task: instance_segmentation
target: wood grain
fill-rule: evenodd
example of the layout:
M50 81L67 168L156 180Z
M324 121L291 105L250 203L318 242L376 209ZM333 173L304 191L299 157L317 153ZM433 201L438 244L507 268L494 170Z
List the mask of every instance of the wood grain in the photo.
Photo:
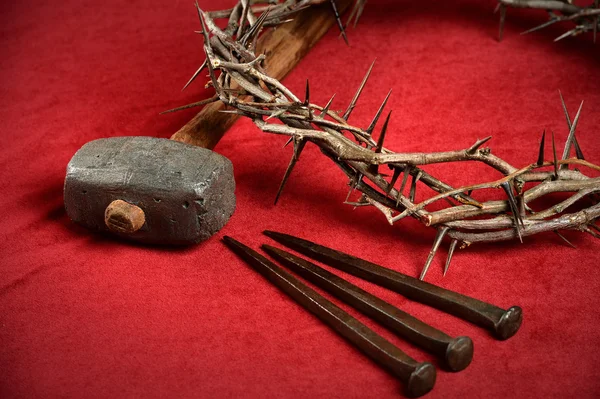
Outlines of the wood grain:
M266 32L259 38L257 46L257 55L266 50L265 69L269 75L279 80L283 79L324 35L335 22L331 6L327 3L317 6L308 8L298 13L292 21L279 26ZM221 100L207 105L185 125L170 137L170 139L210 149L214 148L225 133L235 122L240 116L218 112L226 108ZM336 4L340 13L344 12L352 2L352 0L337 0Z

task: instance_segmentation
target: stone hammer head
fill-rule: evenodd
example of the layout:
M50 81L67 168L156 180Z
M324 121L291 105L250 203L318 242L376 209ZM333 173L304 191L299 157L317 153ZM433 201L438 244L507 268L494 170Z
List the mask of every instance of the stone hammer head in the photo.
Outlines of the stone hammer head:
M228 159L210 150L170 140L147 137L119 137L95 140L84 145L69 162L64 186L64 200L67 213L72 220L90 229L109 232L140 242L162 244L193 244L208 238L222 228L233 214L235 206L233 167Z

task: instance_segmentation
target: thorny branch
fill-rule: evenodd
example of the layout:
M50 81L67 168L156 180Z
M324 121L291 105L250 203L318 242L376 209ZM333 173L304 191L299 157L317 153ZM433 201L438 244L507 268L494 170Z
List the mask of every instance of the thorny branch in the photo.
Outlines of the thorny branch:
M264 132L288 136L295 149L276 197L276 203L306 143L313 143L347 175L350 189L345 202L356 206L373 206L384 214L390 225L410 215L438 231L420 278L423 279L444 237L450 238L450 248L444 274L447 270L457 244L463 248L473 243L518 239L542 232L553 231L570 244L558 231L566 229L585 231L598 238L599 227L595 223L600 217L600 205L593 200L600 191L600 178L590 178L570 165L598 171L600 167L585 160L575 135L582 108L581 105L572 121L561 96L563 108L570 133L561 158L557 156L554 136L552 132L552 161L545 160L546 133L542 135L538 158L534 163L518 168L496 156L484 145L491 137L479 140L466 149L428 153L397 153L383 147L391 112L389 112L376 139L373 132L383 114L390 92L385 98L367 129L349 125L348 120L370 75L371 66L346 111L341 115L330 109L333 97L324 107L311 103L309 82L307 81L304 99L300 99L280 82L267 74L262 66L265 55L254 55L256 39L263 27L282 23L300 10L328 0L306 0L268 1L242 0L230 10L204 13L197 5L207 59L188 84L204 69L208 69L209 83L217 93L211 100L219 99L233 109L226 111L248 117ZM420 168L425 164L473 161L490 166L503 174L501 179L454 188ZM538 7L558 11L581 24L597 16L595 10L581 9L567 2L531 0L500 0L501 7ZM549 208L533 212L529 205L534 200L555 192L573 193L571 197ZM507 199L483 202L478 201L475 194L484 189L497 189ZM421 202L415 202L415 194L421 184L439 193ZM585 199L591 200L593 204L575 213L564 213L565 209ZM367 0L357 0L352 10L350 20L359 18ZM447 201L451 205L443 210L429 211L427 206L441 200ZM214 22L213 18L230 18L227 27L221 31ZM359 201L349 202L350 196L356 189L361 195ZM576 158L570 158L570 148L575 147ZM336 17L343 33L344 27L336 12ZM534 185L525 191L525 183ZM283 123L272 123L276 119Z

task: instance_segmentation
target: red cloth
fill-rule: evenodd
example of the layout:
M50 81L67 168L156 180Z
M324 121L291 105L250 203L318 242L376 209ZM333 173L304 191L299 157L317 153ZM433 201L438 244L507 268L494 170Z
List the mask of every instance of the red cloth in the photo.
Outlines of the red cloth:
M0 220L0 397L380 397L397 397L402 385L261 277L225 248L220 239L226 233L254 247L269 241L260 231L274 229L305 237L415 276L421 270L435 233L412 219L390 227L378 210L342 205L348 188L343 174L311 144L307 147L277 207L273 200L292 148L280 149L286 138L262 133L248 121L239 121L215 149L233 161L237 183L238 208L227 226L210 241L185 249L138 246L95 235L69 221L63 209L62 187L66 164L78 148L92 139L126 135L168 137L192 117L196 109L162 116L158 112L210 96L201 79L185 92L179 91L204 58L196 13L191 2L112 1L3 2L1 6L0 119L3 131L0 176L4 184ZM557 90L562 90L572 119L581 100L585 100L577 136L587 159L600 164L600 144L597 127L600 116L599 48L589 34L552 43L569 25L556 26L522 37L519 33L546 20L544 11L508 10L503 42L497 42L498 22L493 1L370 1L357 28L348 32L351 47L346 47L333 29L284 81L294 92L303 93L306 77L311 79L311 101L322 104L336 92L335 109L345 108L373 58L378 58L372 77L350 121L366 127L389 88L394 90L388 107L394 110L385 145L397 151L432 151L462 149L490 134L493 152L519 167L535 160L542 129L555 130L560 154L568 134ZM447 243L433 263L427 280L506 308L515 304L523 307L525 322L516 336L502 343L480 328L351 277L362 286L452 335L469 335L476 344L472 365L460 374L439 370L436 386L429 397L597 397L600 393L599 242L584 233L564 232L579 249L571 249L552 233L525 238L523 246L516 242L473 246L457 252L447 277L440 276ZM455 185L498 176L481 165L464 164L427 168ZM433 358L370 322L367 322L415 358L425 360ZM231 6L234 1L203 1L201 7L215 9ZM552 159L548 143L545 159Z

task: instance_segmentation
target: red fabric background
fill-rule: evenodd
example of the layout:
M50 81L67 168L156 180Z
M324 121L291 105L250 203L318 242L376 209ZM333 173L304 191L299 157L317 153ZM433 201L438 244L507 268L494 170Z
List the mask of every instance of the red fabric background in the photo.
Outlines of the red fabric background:
M292 149L280 149L286 138L263 134L247 121L240 121L215 149L234 162L239 206L228 225L210 241L184 250L131 245L92 234L68 221L63 208L62 187L66 165L76 150L91 139L125 135L168 137L192 117L196 110L159 116L158 112L209 96L200 81L184 92L179 91L204 58L196 13L190 1L113 1L1 2L0 87L2 214L0 221L0 397L397 397L403 386L264 280L226 249L219 239L225 233L255 247L269 240L260 233L269 228L299 235L413 275L421 270L435 233L410 219L391 227L377 210L343 206L347 188L343 174L312 146L307 147L277 207L271 205ZM542 129L554 129L561 153L567 130L557 93L562 89L572 118L581 100L586 100L577 135L587 159L600 164L600 143L597 127L600 116L599 48L588 35L555 43L551 41L568 26L557 26L523 37L519 33L546 20L544 12L509 10L503 43L496 42L498 23L493 1L370 1L357 29L349 31L350 49L331 31L284 81L293 90L302 94L306 77L311 77L313 102L322 103L337 92L334 108L344 109L373 58L378 58L371 80L350 121L366 126L389 87L394 90L388 107L394 109L386 145L397 151L429 151L468 148L477 138L494 135L490 145L495 153L518 166L535 161ZM457 375L440 370L431 397L595 397L600 393L599 242L579 232L564 233L579 249L569 248L553 233L526 238L524 243L482 244L457 253L447 277L440 278L445 246L427 276L430 282L503 306L521 305L525 322L515 337L503 343L495 340L484 330L364 282L358 284L453 335L471 335L476 348L472 365ZM462 164L431 169L454 185L496 176L479 165ZM419 360L432 358L370 322L372 326ZM202 1L202 8L216 9L231 5L233 1Z

